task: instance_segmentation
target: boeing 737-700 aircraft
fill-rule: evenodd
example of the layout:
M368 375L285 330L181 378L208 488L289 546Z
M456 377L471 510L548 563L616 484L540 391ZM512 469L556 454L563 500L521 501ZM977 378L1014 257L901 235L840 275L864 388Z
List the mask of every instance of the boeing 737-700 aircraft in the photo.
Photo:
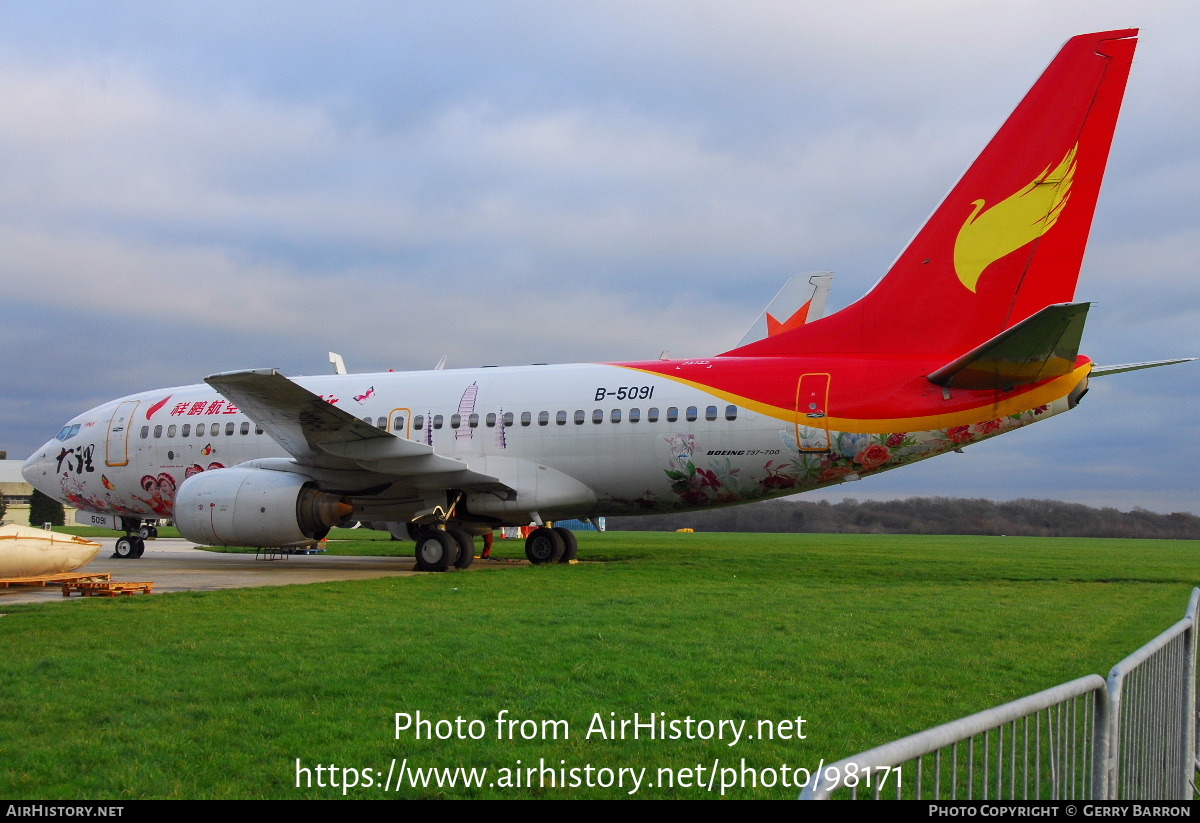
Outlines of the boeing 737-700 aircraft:
M504 525L537 524L525 547L535 564L573 558L575 539L553 520L703 509L793 494L903 466L1072 410L1087 391L1089 377L1158 363L1098 369L1078 351L1089 304L1072 301L1136 41L1136 29L1081 35L1070 40L879 283L864 298L827 317L766 315L766 330L734 349L708 358L289 378L271 369L216 373L202 384L149 391L114 400L77 416L25 463L24 477L37 488L77 507L90 519L125 531L117 554L138 556L144 547L136 532L146 518L173 518L184 537L201 544L282 547L318 540L335 525L360 522L416 539L417 566L430 571L470 565L473 535Z

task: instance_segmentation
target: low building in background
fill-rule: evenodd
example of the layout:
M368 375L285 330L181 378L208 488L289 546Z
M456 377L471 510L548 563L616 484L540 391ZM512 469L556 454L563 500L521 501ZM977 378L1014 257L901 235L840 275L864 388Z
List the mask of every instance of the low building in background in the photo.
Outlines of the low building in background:
M30 524L29 519L30 500L33 490L32 486L24 480L21 474L23 461L5 459L5 452L0 451L0 498L3 502L5 510L0 516L0 525L8 524L42 526L42 524ZM75 508L65 507L66 525L74 525Z

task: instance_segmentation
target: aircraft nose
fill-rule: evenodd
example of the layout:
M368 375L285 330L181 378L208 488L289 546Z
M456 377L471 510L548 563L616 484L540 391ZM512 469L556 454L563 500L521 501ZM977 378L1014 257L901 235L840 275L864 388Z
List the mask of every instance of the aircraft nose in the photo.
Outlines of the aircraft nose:
M40 481L45 481L47 460L46 456L48 446L43 446L27 459L22 466L21 473L27 483L41 490Z

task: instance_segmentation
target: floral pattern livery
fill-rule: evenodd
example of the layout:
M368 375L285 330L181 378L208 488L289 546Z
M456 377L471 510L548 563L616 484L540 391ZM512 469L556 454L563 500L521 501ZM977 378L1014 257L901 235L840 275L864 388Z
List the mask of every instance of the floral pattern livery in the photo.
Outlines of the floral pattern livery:
M848 432L829 432L828 451L800 451L794 429L779 430L784 447L780 457L767 460L759 466L735 465L731 456L717 456L705 461L697 455L702 451L694 434L684 432L663 438L669 449L668 465L663 469L667 483L663 493L647 490L634 500L613 500L635 511L719 506L792 494L891 469L956 449L1032 423L1039 417L1065 410L1065 403L1061 410L1044 405L1023 412L971 424L930 431L875 434ZM813 441L825 442L825 430L810 432L801 427L801 442L810 449Z

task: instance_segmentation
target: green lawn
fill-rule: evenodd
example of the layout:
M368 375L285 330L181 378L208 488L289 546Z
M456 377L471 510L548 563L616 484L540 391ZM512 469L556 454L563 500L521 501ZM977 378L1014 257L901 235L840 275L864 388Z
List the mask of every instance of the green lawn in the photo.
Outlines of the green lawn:
M655 782L658 768L708 768L813 766L1091 672L1099 673L1181 617L1198 575L1196 542L912 536L584 533L578 566L518 567L370 581L21 605L18 597L4 597L0 632L5 678L0 694L0 795L12 798L318 798L343 796L316 767L352 768L381 784L392 767L488 767L484 787L352 788L350 797L623 797L631 787L488 788L511 768L547 764L585 782L588 767L649 769L644 781ZM745 721L803 719L804 740L614 740L585 735L592 721L634 718L661 720ZM395 732L394 714L419 712L424 720L477 720L482 739L430 739ZM709 797L707 789L643 785L636 797ZM382 535L379 541L329 543L339 550L412 552ZM742 786L727 792L733 797L795 797L793 789ZM527 724L511 727L517 739L497 739L499 713ZM521 556L520 542L496 540L497 555ZM312 788L296 788L297 758L311 780ZM520 739L520 731L547 737L557 727L560 739Z

